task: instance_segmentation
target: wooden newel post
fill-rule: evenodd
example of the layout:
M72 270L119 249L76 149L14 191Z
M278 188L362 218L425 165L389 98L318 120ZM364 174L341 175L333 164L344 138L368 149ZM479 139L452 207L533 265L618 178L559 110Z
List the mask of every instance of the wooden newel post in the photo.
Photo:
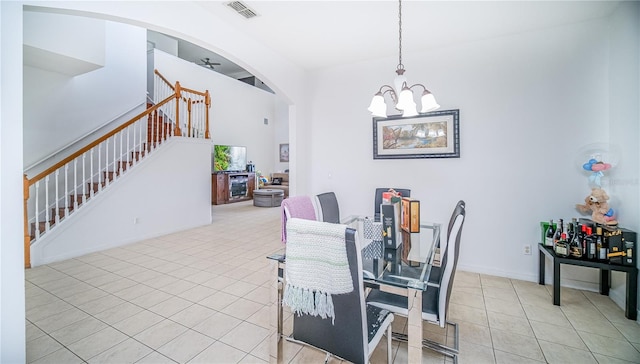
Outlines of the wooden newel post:
M30 238L28 230L28 221L27 206L27 202L29 198L29 181L26 175L27 174L23 174L23 194L24 198L23 207L24 231L24 260L25 268L31 268L30 261Z
M179 107L180 102L181 98L181 89L179 81L177 81L176 84L175 88L176 100L176 106L175 125L174 136L181 136L182 134L180 128Z
M209 110L211 103L211 99L210 94L208 90L206 90L205 93L205 106L206 104L205 111L206 115L205 124L205 137L206 139L210 139L209 125Z

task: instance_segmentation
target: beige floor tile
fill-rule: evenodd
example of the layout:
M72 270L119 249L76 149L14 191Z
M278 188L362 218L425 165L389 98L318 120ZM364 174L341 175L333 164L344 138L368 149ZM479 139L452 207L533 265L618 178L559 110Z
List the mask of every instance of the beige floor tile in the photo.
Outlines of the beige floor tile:
M494 350L495 358L497 364L534 364L545 363L545 361L539 361L509 353L498 350Z
M199 302L204 299L219 291L217 291L211 288L199 285L197 285L192 288L181 293L177 294L177 296L195 303Z
M483 274L480 274L480 278L483 289L487 287L493 287L507 289L513 289L513 285L511 284L511 280L507 278L487 275Z
M191 289L197 286L197 284L192 282L181 279L177 281L169 284L160 288L160 290L169 293L173 295L177 295L181 293Z
M212 280L218 276L205 270L201 270L196 273L193 274L184 278L184 280L199 284L202 284L208 281ZM212 263L207 261L206 264L210 264Z
M612 340L608 337L586 332L579 332L578 333L585 343L591 352L637 363L640 362L640 352L635 347L625 340Z
M236 348L245 352L250 352L262 341L269 336L269 329L264 328L247 322L242 322L226 334L219 339L219 341Z
M66 348L62 348L41 358L30 363L33 364L62 364L60 363L69 364L84 363L84 361L72 352Z
M56 341L48 335L43 335L29 342L26 348L26 360L28 364L42 358L63 348L61 344Z
M469 343L491 347L492 347L491 335L489 327L484 326L463 321L458 323L459 339ZM453 333L449 333L450 337Z
M222 342L217 341L197 355L197 356L190 361L189 364L214 364L218 363L222 364L233 363L239 363L246 355L246 353ZM261 359L257 360L261 362Z
M612 324L625 336L627 340L631 342L640 344L640 324L636 321L627 320L627 322L613 322Z
M60 329L52 332L50 334L54 339L66 346L93 334L106 328L107 324L93 317L88 317L84 319Z
M593 333L597 334L611 338L618 339L623 339L624 337L620 331L616 327L603 317L599 318L582 317L578 319L569 318L569 320L573 326L577 331Z
M312 348L308 346L303 346L301 350L297 354L289 363L291 364L314 363L320 363L324 362L326 355L325 353L317 349ZM331 357L326 364L339 364L340 360L336 359L335 357Z
M193 304L185 309L169 317L171 320L179 323L187 327L191 328L202 322L216 313L216 311L204 306L196 304Z
M193 302L181 298L179 297L173 296L166 300L148 308L148 310L167 318L185 309L194 304Z
M495 349L540 361L545 359L536 340L532 340L531 336L520 335L512 332L499 330L495 329L491 329L492 338L493 342L493 346Z
M596 353L592 353L592 354L600 364L637 364L637 362L632 362L616 358L611 357Z
M511 332L522 335L530 336L534 337L534 333L530 325L529 321L525 318L516 317L495 312L488 312L487 315L488 315L489 327L492 329L497 329L503 331Z
M458 270L457 269L454 282L455 286L460 287L481 287L480 276L478 273L469 272Z
M490 286L484 287L484 285L482 289L484 297L489 298L493 298L498 299L509 302L513 304L520 304L518 297L515 290L511 287L507 288L498 287L494 286Z
M71 305L61 300L55 300L55 301L26 310L26 319L32 322L35 322L73 308Z
M188 328L173 321L166 319L148 328L133 337L134 338L149 347L155 350L187 331Z
M93 316L94 317L110 325L112 325L123 320L143 311L144 309L141 307L128 302L125 302L121 304L113 307Z
M85 303L78 306L78 308L82 310L91 315L95 315L108 309L110 309L121 304L126 302L120 298L110 294L107 295L99 298Z
M218 290L221 290L227 287L236 283L237 281L231 278L223 276L217 275L215 277L211 279L201 283L199 283L210 288Z
M559 307L550 305L542 306L523 304L522 306L528 319L532 321L536 321L554 324L557 326L572 327L569 321Z
M137 283L134 285L119 291L112 293L116 296L126 301L130 301L141 296L155 291L155 289L146 285L139 283Z
M505 301L497 298L485 297L486 308L488 312L496 312L508 315L526 319L526 315L522 307L519 302L515 302Z
M165 318L157 314L146 310L144 310L136 314L118 322L113 325L113 327L126 334L130 336L133 336L156 324L160 322Z
M264 328L270 329L270 307L264 306L252 315L245 320L250 323L251 323Z
M218 312L193 327L193 330L197 331L210 337L217 340L229 332L240 324L243 321L237 318Z
M97 288L93 288L67 297L63 300L77 307L88 302L107 296L109 293Z
M227 293L240 297L245 297L245 296L258 288L258 286L248 283L241 281L237 281L233 284L228 286L221 289L221 291Z
M270 295L270 290L266 287L256 287L253 289L245 295L244 294L243 298L259 303L264 304L269 301Z
M134 304L147 309L158 304L167 300L173 296L169 294L156 289L153 290L153 291L145 294L129 301Z
M237 363L242 364L268 364L268 361L263 360L256 357L248 354Z
M28 321L26 321L25 325L26 332L25 336L26 340L26 342L28 342L35 339L45 335L47 334L39 328Z
M212 295L198 302L199 304L210 308L219 311L228 306L233 304L240 299L236 296L222 292L217 292Z
M535 321L531 321L530 324L538 340L543 340L582 350L588 350L581 338L573 328L561 327L551 324Z
M449 308L449 316L450 320L456 322L465 321L486 326L488 326L487 314L485 310L478 309L467 306L457 304L453 303L450 303Z
M453 290L450 297L450 301L462 305L464 305L480 309L485 309L485 298L481 295L470 294Z
M76 322L84 319L90 316L88 314L74 307L70 309L57 314L53 315L33 323L46 332L51 332L72 324Z
M133 339L130 338L103 352L89 359L88 363L93 364L108 364L117 363L121 364L130 363L136 363L136 362L152 352L152 349Z
M154 351L149 354L143 358L136 362L136 364L174 364L177 362L173 360L172 360L161 354L155 351Z
M64 302L62 299L42 289L38 288L39 294L34 295L30 296L26 296L26 302L25 307L26 311L32 311L37 307L49 304Z
M539 343L547 362L551 364L562 364L576 362L574 363L589 364L596 364L598 363L591 353L587 351L565 346L561 344L540 340Z
M71 344L67 348L86 361L95 356L126 340L127 336L121 332L111 327L108 327Z
M188 330L171 341L156 350L167 357L180 363L188 362L212 344L213 344L215 340L209 337L192 330Z
M485 346L469 343L464 341L460 341L460 352L458 358L458 362L461 364L470 363L476 364L495 363L495 358L493 350ZM445 362L451 363L450 358Z
M240 298L231 305L229 305L221 309L220 312L222 312L242 320L244 320L254 314L264 306L264 305L242 298Z

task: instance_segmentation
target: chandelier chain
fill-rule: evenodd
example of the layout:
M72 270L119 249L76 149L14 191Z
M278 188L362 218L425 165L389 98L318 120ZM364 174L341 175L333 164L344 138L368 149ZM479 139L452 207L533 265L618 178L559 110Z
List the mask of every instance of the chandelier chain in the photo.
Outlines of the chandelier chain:
M399 13L398 11L399 17L399 60L398 69L404 69L404 65L402 63L402 4L401 0L399 0Z

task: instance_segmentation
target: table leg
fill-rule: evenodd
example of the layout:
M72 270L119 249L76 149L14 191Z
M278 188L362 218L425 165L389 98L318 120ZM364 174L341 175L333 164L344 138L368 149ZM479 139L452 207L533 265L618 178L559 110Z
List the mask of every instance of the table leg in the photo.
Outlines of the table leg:
M539 247L539 284L541 285L545 285L545 256L542 250L540 250L544 248Z
M638 274L638 270L636 269L631 270L633 271L627 272L626 283L626 300L625 315L628 319L633 320L637 320L637 296Z
M269 363L279 363L283 362L283 340L281 340L282 330L283 313L282 308L283 282L280 281L278 272L280 264L277 260L270 260L270 302L269 306L270 314L270 325L272 333L269 343Z
M559 306L561 301L560 296L560 263L553 259L554 270L553 279L553 304Z
M422 290L408 288L408 363L422 363Z
M609 270L605 269L600 269L600 281L599 286L600 294L603 295L609 295Z

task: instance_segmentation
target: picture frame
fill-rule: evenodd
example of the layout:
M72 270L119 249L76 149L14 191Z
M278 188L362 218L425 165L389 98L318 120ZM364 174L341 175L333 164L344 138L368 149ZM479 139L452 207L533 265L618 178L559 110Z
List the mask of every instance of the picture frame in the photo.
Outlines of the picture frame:
M280 162L289 162L289 144L287 143L283 144L280 144L279 147L279 158Z
M385 118L373 117L373 159L404 159L427 158L460 158L459 127L459 109L429 112L412 117L404 117L397 115Z

